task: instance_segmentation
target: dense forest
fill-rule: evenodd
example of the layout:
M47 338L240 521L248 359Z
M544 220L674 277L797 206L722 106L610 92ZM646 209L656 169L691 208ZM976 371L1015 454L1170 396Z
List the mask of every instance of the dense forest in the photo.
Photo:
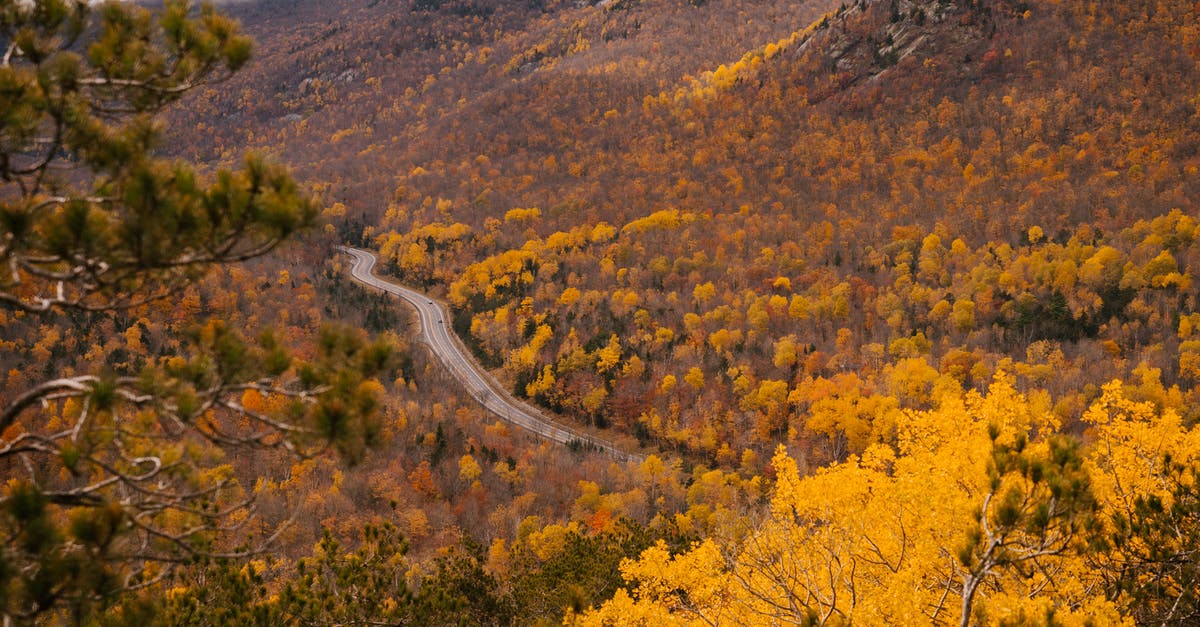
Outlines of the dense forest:
M70 2L1 2L0 257L0 390L0 612L15 622L214 624L1193 624L1200 616L1200 287L1200 5L1190 1L762 0L255 0L202 9L179 2L88 9ZM377 252L382 274L447 303L456 335L503 387L570 427L599 435L637 454L628 464L595 451L544 442L483 409L419 340L415 315L400 302L352 282L341 243Z

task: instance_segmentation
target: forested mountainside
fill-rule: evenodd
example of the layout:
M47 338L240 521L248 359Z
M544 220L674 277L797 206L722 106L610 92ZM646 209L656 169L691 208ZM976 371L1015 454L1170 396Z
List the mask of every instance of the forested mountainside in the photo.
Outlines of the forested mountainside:
M453 125L470 119L483 123L470 132L495 134L511 124L512 137L500 138L539 152L558 148L540 137L524 135L531 125L558 111L559 125L597 118L613 106L640 104L643 95L673 88L683 76L700 73L743 54L747 47L780 38L816 18L832 5L828 2L611 2L598 4L560 0L489 2L469 0L286 2L268 0L227 6L257 39L256 63L232 80L198 94L177 112L180 155L207 161L234 160L247 145L285 155L296 167L311 168L330 189L329 195L375 223L389 203L398 176L422 163L475 150Z
M246 10L251 24L263 29L259 66L237 79L276 86L254 94L235 83L186 111L187 122L230 109L252 120L196 129L299 158L342 201L354 232L360 220L400 278L447 296L458 310L457 329L518 391L583 423L613 424L651 445L673 449L726 463L749 448L764 463L777 440L795 441L820 464L884 438L888 419L872 428L876 414L929 405L939 375L968 388L985 385L1000 363L1050 394L1059 416L1072 426L1103 380L1156 368L1163 384L1190 391L1192 358L1176 323L1189 313L1196 158L1195 60L1194 6L1152 4L884 2L824 6L820 3L624 2L597 5L420 3L407 13L383 2L324 8L322 31L307 12L260 4ZM829 402L863 408L820 419ZM595 364L601 348L618 352L612 367Z
M166 592L156 587L97 606L99 621L158 615L168 622L496 624L1188 624L1200 617L1200 505L1195 486L1200 463L1200 311L1195 276L1200 267L1200 5L1190 1L762 0L345 0L265 0L222 5L256 41L253 61L227 80L196 89L164 114L164 153L213 168L238 164L249 149L286 164L320 196L324 226L264 261L214 272L172 301L117 315L57 321L73 334L2 309L8 397L41 377L85 366L132 373L181 349L173 339L208 315L251 330L283 326L285 342L306 357L326 347L313 328L339 319L383 335L400 357L360 388L378 400L379 421L310 459L275 450L231 459L227 470L258 498L263 534L287 521L270 558L206 561L181 569ZM404 307L351 284L337 242L374 249L387 275L450 303L456 333L503 385L574 427L603 434L647 455L633 464L541 443L482 411L417 343ZM283 398L247 393L243 405L264 411L285 407ZM78 406L50 407L54 426L77 419Z
M727 463L748 449L764 460L776 442L786 439L822 464L889 438L896 410L929 406L944 385L985 386L999 367L1046 391L1059 417L1072 429L1101 381L1155 368L1164 384L1191 388L1178 321L1192 312L1188 269L1196 249L1168 234L1194 232L1194 162L1194 94L1168 85L1195 70L1186 18L1129 7L917 4L877 3L846 8L670 90L645 94L637 105L563 125L574 141L552 139L556 113L530 119L529 136L549 136L542 149L509 146L499 129L466 136L474 161L446 170L457 142L446 142L442 157L402 177L375 241L407 280L441 285L460 310L459 328L526 393L583 421L609 421L652 442ZM600 350L619 352L620 360L606 368ZM502 155L528 155L524 169ZM497 123L512 124L511 108Z

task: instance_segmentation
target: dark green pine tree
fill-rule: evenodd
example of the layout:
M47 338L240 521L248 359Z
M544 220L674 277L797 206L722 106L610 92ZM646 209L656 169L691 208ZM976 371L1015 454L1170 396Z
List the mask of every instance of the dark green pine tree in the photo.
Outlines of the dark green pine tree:
M961 625L987 622L973 613L975 596L998 572L1014 569L1024 573L1044 569L1043 562L1071 550L1082 549L1098 527L1096 519L1097 503L1093 495L1078 441L1064 436L1054 436L1048 439L1046 451L1031 447L1026 435L1018 435L1013 444L998 442L999 429L993 426L988 429L994 445L989 470L991 488L978 512L978 521L959 550L962 586ZM1052 623L1052 616L1028 618L1034 622Z
M1161 464L1170 499L1152 495L1138 495L1125 510L1114 515L1112 527L1097 542L1097 570L1108 578L1110 598L1123 602L1139 625L1193 625L1200 622L1200 490L1197 482L1200 477L1200 463L1193 460L1181 464L1167 456Z
M620 573L620 563L626 559L635 559L646 549L653 545L659 534L632 521L621 519L614 524L612 529L591 536L573 532L566 535L562 551L545 560L539 559L528 547L520 546L514 552L514 565L510 584L515 602L520 609L522 617L530 623L561 624L567 612L581 613L591 607L597 607L609 600L618 589L628 585ZM673 550L685 550L692 540L670 528L666 537Z
M155 156L161 132L155 115L193 88L229 77L248 61L252 46L236 23L207 6L197 9L184 0L169 0L156 12L122 1L93 6L82 0L0 0L0 307L50 325L70 317L113 315L173 296L216 266L262 256L316 220L316 206L283 169L250 156L242 169L201 176L190 165ZM360 383L389 364L390 348L346 331L324 331L312 362L298 362L270 332L250 341L218 321L198 322L183 353L122 372L55 373L0 401L0 617L10 620L85 618L124 593L168 580L179 565L206 559L237 560L266 546L271 532L245 538L234 528L252 518L253 498L221 464L219 450L239 446L276 447L302 454L333 447L354 458L379 435L372 414L376 401ZM241 405L244 392L284 397L283 409L269 413Z

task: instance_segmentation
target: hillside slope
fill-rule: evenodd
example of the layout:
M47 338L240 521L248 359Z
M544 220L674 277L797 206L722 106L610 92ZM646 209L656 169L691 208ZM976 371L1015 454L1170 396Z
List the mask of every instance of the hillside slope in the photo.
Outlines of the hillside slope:
M459 333L520 393L588 424L615 425L648 441L723 463L765 458L778 440L828 461L890 437L893 412L928 405L947 387L985 387L996 370L1016 371L1026 388L1042 390L1069 427L1103 381L1119 375L1180 387L1174 398L1189 398L1197 375L1192 338L1177 322L1193 314L1199 122L1194 93L1199 53L1195 4L1184 2L1083 3L880 1L848 4L645 0L589 4L436 2L256 5L243 16L263 42L256 71L180 112L214 147L205 157L220 159L226 146L247 143L284 155L347 206L343 232L353 238L362 224L402 279L444 293L455 307ZM248 89L255 82L276 86L274 95ZM232 124L216 121L233 108Z
M889 436L890 412L899 407L925 407L947 385L985 386L997 367L1025 375L1023 385L1045 390L1069 425L1091 397L1085 385L1136 371L1188 393L1195 378L1175 321L1192 314L1198 125L1193 93L1181 88L1197 79L1194 5L1185 2L1119 6L877 2L857 4L758 43L703 72L633 98L605 100L604 68L539 70L517 90L487 96L427 128L422 160L399 178L377 242L406 280L443 285L460 312L459 327L523 391L584 421L616 424L652 440L732 461L748 446L761 459L780 438L829 460ZM602 366L605 349L619 352L618 364Z
M350 0L334 3L305 0L267 0L228 6L258 43L255 62L234 80L197 95L178 110L172 127L189 157L211 162L226 161L247 145L279 155L330 185L330 196L374 218L386 208L396 175L442 155L444 148L466 155L471 148L448 126L473 120L491 136L502 132L512 115L520 115L520 102L545 89L569 96L564 108L594 116L621 102L638 103L645 92L667 88L684 76L741 54L743 49L817 17L833 3L829 0L790 3L720 0L701 2L651 0L591 3L560 0L494 3L471 0Z

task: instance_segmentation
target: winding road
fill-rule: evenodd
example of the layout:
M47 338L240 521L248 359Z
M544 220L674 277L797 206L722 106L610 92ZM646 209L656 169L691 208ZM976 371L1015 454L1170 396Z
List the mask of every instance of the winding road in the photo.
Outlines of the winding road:
M577 443L594 448L624 461L641 461L642 456L624 451L612 443L574 430L550 420L531 406L518 400L510 394L470 357L449 330L449 315L447 309L439 302L419 292L380 278L372 272L377 258L369 251L339 245L338 249L352 256L351 277L356 281L398 296L415 307L419 315L421 326L421 337L442 364L476 401L489 411L502 419L539 437L564 445Z

